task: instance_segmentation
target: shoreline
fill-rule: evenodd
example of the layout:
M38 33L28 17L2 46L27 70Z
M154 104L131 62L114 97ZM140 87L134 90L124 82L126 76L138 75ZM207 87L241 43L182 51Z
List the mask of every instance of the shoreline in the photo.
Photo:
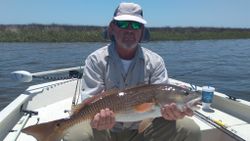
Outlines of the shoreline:
M106 27L104 26L86 26L60 25L54 24L50 25L32 24L26 25L0 25L0 42L108 42L104 38L103 34ZM148 27L150 34L150 41L171 41L194 40L209 40L230 39L250 39L250 28L233 28L199 27Z

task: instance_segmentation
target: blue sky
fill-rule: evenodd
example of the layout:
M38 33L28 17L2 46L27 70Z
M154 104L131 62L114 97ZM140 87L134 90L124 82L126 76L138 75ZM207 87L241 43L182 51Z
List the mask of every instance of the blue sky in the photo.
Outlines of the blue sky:
M134 0L125 2L134 2L140 4L144 11L144 17L148 22L147 27L160 27L164 26L177 27L185 27L189 26L198 27L233 27L250 28L250 0ZM97 25L106 26L112 18L114 10L120 2L125 1L117 0L0 0L0 24L28 24L32 23L49 24L55 23L56 24L85 25Z

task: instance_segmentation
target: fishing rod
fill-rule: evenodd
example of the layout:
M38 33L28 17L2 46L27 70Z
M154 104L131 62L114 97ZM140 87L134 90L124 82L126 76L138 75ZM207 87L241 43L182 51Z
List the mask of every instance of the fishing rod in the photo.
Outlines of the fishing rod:
M220 122L221 121L214 120L197 111L195 111L194 114L195 116L207 122L215 127L221 131L225 133L231 137L238 141L246 141L246 140L242 138L233 132L227 129L227 128L224 123Z

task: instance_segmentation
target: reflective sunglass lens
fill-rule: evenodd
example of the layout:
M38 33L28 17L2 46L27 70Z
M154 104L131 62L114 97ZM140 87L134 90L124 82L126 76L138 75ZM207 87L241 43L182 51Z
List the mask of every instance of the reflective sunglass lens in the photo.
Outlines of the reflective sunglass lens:
M120 28L124 29L128 28L129 22L125 21L117 21L117 26Z
M131 23L132 29L135 29L136 30L141 28L141 24L137 22L133 22Z
M123 21L117 21L115 22L118 27L122 29L126 29L130 26L128 25L131 24L131 28L135 30L137 30L141 28L142 24L137 22Z

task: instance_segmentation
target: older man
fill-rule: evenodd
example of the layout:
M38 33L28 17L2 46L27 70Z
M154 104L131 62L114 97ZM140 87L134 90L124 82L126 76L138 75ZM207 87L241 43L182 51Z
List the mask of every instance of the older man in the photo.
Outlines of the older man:
M138 4L130 3L121 3L116 9L112 20L109 25L108 34L111 40L110 44L95 51L86 58L83 78L84 90L81 96L83 100L103 91L115 88L121 89L142 84L164 83L168 83L168 76L163 59L157 54L145 48L141 47L140 43L144 36L145 26L146 22L143 18L143 13L141 8ZM193 111L187 108L183 111L178 110L175 103L172 104L163 106L161 111L162 117L152 120L147 128L142 132L138 133L138 126L140 122L125 123L121 122L116 122L114 113L107 107L103 109L93 117L90 125L85 125L77 131L71 130L64 140L103 141L162 141L166 140L171 141L200 141L200 131L198 126L193 121L188 118L184 118L184 116L193 116Z

